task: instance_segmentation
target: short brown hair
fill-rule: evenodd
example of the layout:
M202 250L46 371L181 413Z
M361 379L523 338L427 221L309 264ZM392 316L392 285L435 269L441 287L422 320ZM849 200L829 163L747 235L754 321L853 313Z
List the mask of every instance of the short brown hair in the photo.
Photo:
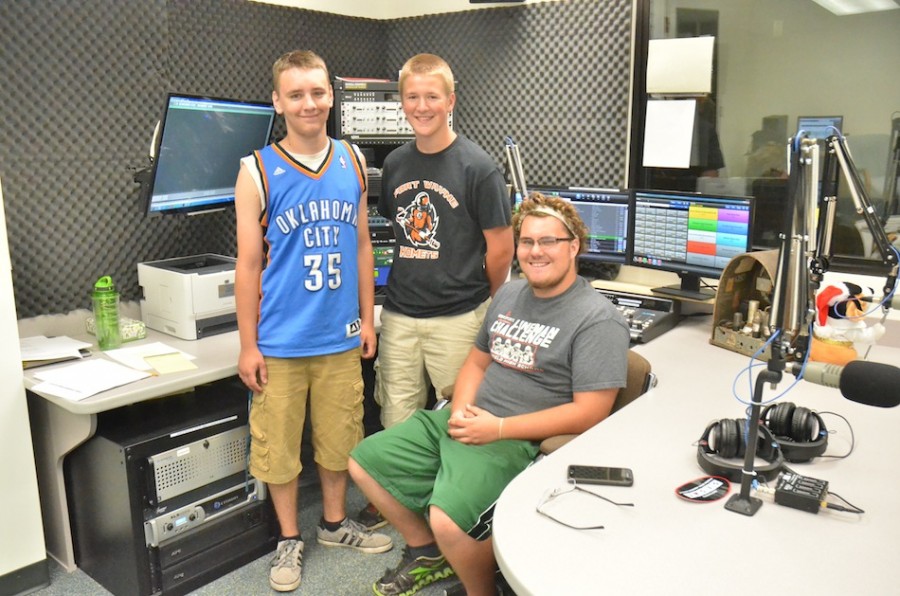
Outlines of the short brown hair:
M317 54L310 50L296 50L282 55L277 59L273 65L272 73L273 77L273 91L279 92L279 80L282 73L291 68L298 68L307 70L318 68L322 69L325 73L326 77L330 85L330 74L324 60Z
M579 255L587 249L588 231L577 210L572 204L558 197L546 196L538 192L532 192L520 205L513 218L513 228L515 241L518 242L521 230L522 223L527 216L543 217L555 217L543 211L548 209L557 213L562 219L565 226L572 235L579 240Z
M435 75L443 78L446 90L448 95L454 93L455 87L453 74L449 65L445 60L438 56L433 54L422 53L414 56L408 60L401 69L399 77L399 90L402 96L405 80L412 75Z

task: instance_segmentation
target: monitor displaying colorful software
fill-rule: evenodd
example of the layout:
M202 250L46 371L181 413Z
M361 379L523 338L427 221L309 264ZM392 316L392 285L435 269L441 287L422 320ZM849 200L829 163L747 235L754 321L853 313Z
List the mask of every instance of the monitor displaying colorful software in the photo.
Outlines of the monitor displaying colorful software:
M732 258L750 250L752 234L753 210L753 197L722 196L668 191L641 190L634 191L633 242L632 265L677 273L681 279L681 285L653 288L654 292L673 297L706 300L715 296L714 290L700 287L702 277L719 278Z

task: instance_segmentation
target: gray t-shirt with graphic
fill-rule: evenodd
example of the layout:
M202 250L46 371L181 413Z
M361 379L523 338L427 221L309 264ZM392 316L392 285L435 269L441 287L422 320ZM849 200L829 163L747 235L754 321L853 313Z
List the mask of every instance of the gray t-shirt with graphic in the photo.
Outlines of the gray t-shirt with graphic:
M629 334L626 322L613 305L583 278L578 276L575 283L561 295L547 299L536 298L526 280L514 280L502 286L493 299L476 340L476 347L492 356L492 361L478 390L476 404L494 414L502 417L533 412L572 402L573 393L624 387L626 383Z

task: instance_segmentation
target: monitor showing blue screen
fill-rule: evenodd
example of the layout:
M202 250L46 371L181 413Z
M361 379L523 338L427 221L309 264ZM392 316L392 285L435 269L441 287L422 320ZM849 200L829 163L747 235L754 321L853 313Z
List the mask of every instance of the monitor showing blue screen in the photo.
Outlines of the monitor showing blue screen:
M209 98L169 93L160 127L159 141L148 187L147 213L151 214L170 213L191 213L219 209L233 205L235 183L240 165L240 159L269 142L275 115L274 107L269 103Z
M733 256L749 251L752 237L753 203L752 197L733 197L662 191L634 191L633 244L632 265L678 273L681 280L681 285L653 288L654 292L678 298L704 300L714 297L714 291L700 288L700 277L719 278Z
M377 291L380 288L386 287L392 264L394 252L394 246L390 244L386 245L373 245L375 285Z
M588 245L579 258L585 261L618 264L626 264L630 256L629 225L631 202L631 191L623 190L572 187L538 186L528 188L529 191L536 191L547 196L557 196L571 203L577 210L588 229Z

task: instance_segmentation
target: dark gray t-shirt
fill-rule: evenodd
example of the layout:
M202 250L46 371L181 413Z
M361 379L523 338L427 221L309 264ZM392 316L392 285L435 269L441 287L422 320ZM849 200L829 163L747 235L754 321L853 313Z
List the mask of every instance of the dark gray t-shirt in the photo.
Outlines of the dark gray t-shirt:
M477 394L476 405L502 417L533 412L572 402L573 393L623 387L626 383L629 334L626 322L613 305L583 278L579 276L574 284L561 295L547 299L536 298L526 280L514 280L502 286L493 299L475 343L478 349L491 354L493 361L489 366Z
M483 230L511 225L511 206L503 177L493 159L482 149L464 137L458 136L449 147L435 155L418 152L414 140L392 151L384 161L381 195L378 204L379 213L391 221L397 241L388 284L385 308L415 318L456 315L472 311L489 297L489 283L484 270L486 247Z

